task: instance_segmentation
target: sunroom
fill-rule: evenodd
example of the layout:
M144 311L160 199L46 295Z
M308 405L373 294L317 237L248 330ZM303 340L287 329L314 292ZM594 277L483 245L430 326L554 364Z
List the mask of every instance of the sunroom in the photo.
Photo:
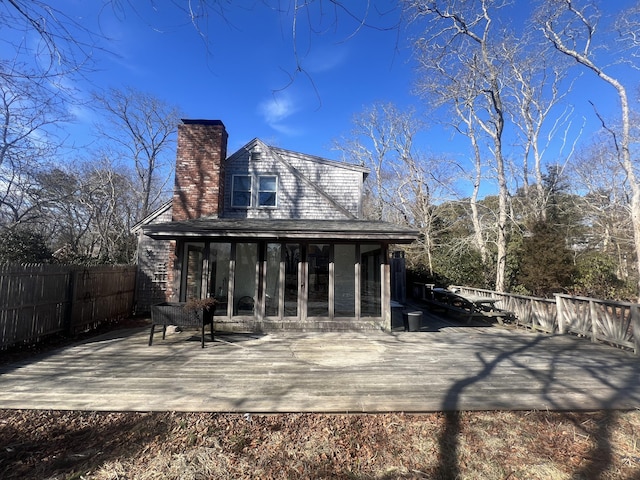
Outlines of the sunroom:
M190 299L215 298L215 329L230 331L263 331L289 329L302 330L391 329L391 287L389 246L410 243L417 238L417 231L389 223L358 220L283 220L261 219L195 219L146 226L143 233L155 239L176 241L176 256L173 276L181 303Z

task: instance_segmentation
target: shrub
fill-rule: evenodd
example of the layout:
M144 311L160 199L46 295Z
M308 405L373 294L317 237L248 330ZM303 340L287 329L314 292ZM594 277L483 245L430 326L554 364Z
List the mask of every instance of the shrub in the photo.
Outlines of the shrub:
M46 244L44 236L28 229L17 229L13 230L5 230L0 235L0 263L49 263L52 259L52 253Z
M576 262L576 277L573 289L573 294L584 296L604 299L633 301L636 296L634 289L630 282L626 282L618 277L616 272L617 268L616 263L612 257L600 252L590 252L579 257Z

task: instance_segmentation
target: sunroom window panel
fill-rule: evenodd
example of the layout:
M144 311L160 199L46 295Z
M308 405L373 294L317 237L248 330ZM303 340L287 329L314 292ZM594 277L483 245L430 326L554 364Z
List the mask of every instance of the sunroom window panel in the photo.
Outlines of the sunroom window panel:
M345 245L337 244L334 248L334 277L335 292L334 311L336 317L355 317L355 262L356 258L355 245Z
M284 312L284 317L294 317L298 315L298 310L299 274L301 259L301 246L298 244L285 244L285 261Z
M267 246L265 296L265 316L272 317L278 316L279 312L280 282L281 244L269 243Z
M190 243L186 245L185 254L185 277L183 289L181 293L181 301L187 301L191 299L198 299L202 298L203 258L204 244L200 243Z
M217 302L214 310L215 315L224 316L228 315L228 292L229 280L231 243L211 243L209 256L210 260L211 275L210 282L210 296L214 297Z
M235 277L234 286L234 315L253 315L255 311L256 291L256 269L258 257L258 243L238 243L236 247Z
M361 315L364 317L380 317L382 313L381 310L381 273L382 249L380 245L361 245L360 249L361 295Z
M310 244L308 251L308 317L327 317L329 314L329 274L330 246L327 244Z

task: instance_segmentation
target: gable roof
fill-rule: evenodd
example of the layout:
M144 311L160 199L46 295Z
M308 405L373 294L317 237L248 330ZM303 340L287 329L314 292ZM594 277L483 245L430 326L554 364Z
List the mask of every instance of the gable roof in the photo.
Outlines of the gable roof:
M157 218L168 211L172 205L172 200L170 200L165 203L149 214L131 227L130 232L134 234L138 233L144 225L146 225L152 222Z
M235 156L240 155L245 151L249 151L254 150L256 146L259 146L261 151L267 151L284 156L312 162L318 164L359 172L363 174L365 179L369 175L370 170L364 166L340 161L332 160L322 157L289 150L270 145L258 138L254 138L249 142L231 155L228 156L227 160L231 160Z

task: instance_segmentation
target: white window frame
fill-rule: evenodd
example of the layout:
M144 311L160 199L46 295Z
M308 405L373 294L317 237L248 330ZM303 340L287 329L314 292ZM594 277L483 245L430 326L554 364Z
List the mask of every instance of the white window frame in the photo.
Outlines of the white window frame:
M256 203L258 208L266 208L264 209L273 208L277 208L278 204L278 175L259 175L257 180L256 187L257 192L256 199ZM260 188L261 180L264 178L273 178L275 182L275 190L261 190ZM275 201L273 205L263 205L260 199L261 193L273 193L275 196Z
M234 208L250 208L253 203L252 199L253 181L253 175L235 174L232 177L231 205ZM236 178L248 178L249 182L249 190L238 190L236 187ZM249 200L248 204L235 204L236 192L240 192L247 193Z

